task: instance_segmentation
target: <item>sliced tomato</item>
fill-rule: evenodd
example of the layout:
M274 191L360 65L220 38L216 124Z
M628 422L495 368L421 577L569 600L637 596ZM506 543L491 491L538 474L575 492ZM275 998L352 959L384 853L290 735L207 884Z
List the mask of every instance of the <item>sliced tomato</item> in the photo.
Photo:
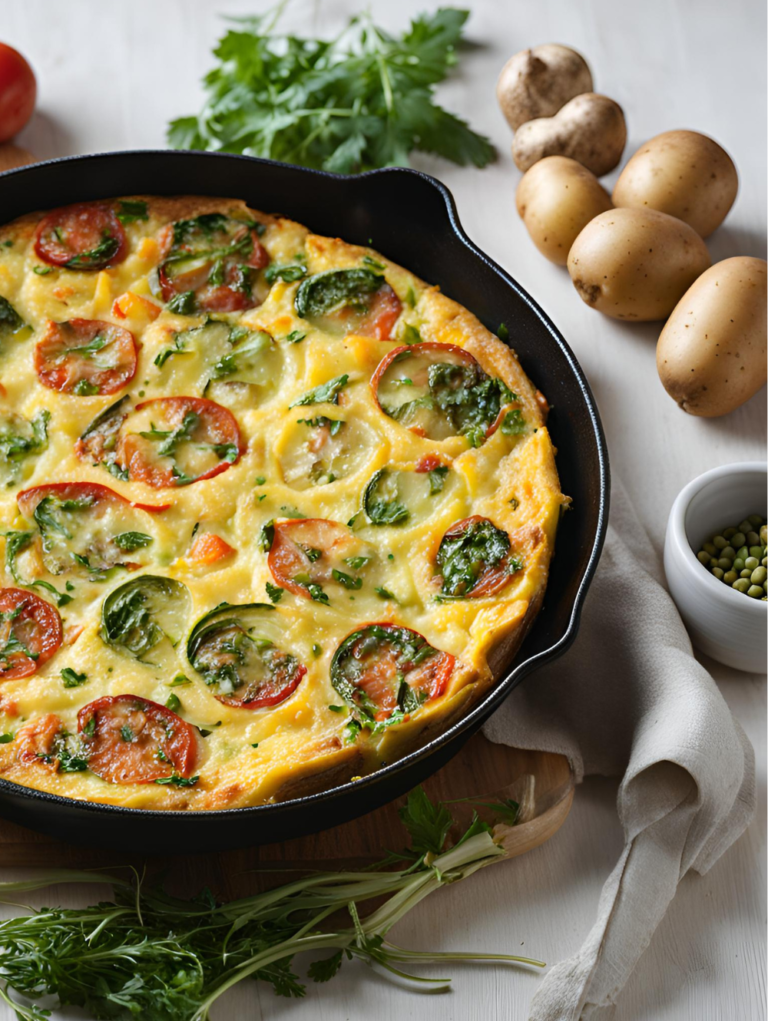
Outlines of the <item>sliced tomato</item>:
M455 523L445 534L440 542L435 561L436 579L441 585L441 596L451 598L477 598L495 594L508 584L513 574L522 569L522 561L513 548L509 535L487 518L475 515Z
M156 513L166 510L170 505L150 505L130 502L107 487L99 484L72 482L48 484L22 491L17 497L18 508L25 517L35 520L40 532L43 564L51 574L58 575L72 570L94 580L104 580L97 575L116 565L134 569L141 565L136 558L147 560L140 552L152 546L153 537L140 530L144 522L133 520L139 515L131 515L130 509Z
M370 381L374 397L382 411L416 434L435 440L442 440L454 435L465 435L473 446L480 446L500 425L509 407L519 399L500 379L488 375L470 353L457 345L426 342L417 344L395 348L383 358Z
M236 419L227 409L208 399L192 397L171 397L155 399L138 404L131 415L122 423L114 462L130 479L143 482L155 488L176 487L215 477L238 461L243 451L242 441Z
M319 519L296 519L275 523L274 534L268 558L268 565L277 584L297 595L324 603L329 603L329 592L340 595L349 590L359 589L363 583L362 573L373 558L373 550L346 527L336 522Z
M338 647L331 663L331 681L336 690L364 721L379 722L387 720L397 711L406 715L415 711L426 701L437 697L444 692L455 665L455 657L433 647L416 631L390 623L372 623L355 630Z
M35 368L41 383L52 390L84 396L113 394L126 386L135 375L137 366L137 347L133 335L125 328L99 320L75 319L60 323L49 321L46 332L35 348Z
M17 733L15 739L17 760L25 763L40 762L44 760L49 760L53 753L55 740L64 727L61 720L56 714L45 714L34 719L21 728Z
M110 464L114 459L121 427L131 410L130 397L126 394L95 417L76 442L74 448L76 455L81 459L90 461L94 465L103 463Z
M224 605L203 616L193 630L187 645L187 655L192 666L217 693L215 697L222 703L240 708L255 709L269 708L281 703L293 693L306 673L306 668L295 656L281 648L279 643L283 640L282 625L272 606L263 604Z
M78 203L53 210L41 220L36 231L35 252L41 260L51 265L78 270L97 270L116 265L124 259L127 253L127 245L124 230L113 208L105 203Z
M253 273L269 264L269 255L261 243L256 225L212 212L190 220L178 221L164 228L159 239L162 261L158 271L159 286L164 301L169 302L179 299L182 306L177 310L188 314L203 311L228 312L251 308L258 303L253 294Z
M62 645L63 632L61 620L58 612L52 605L35 594L18 588L1 588L0 593L0 680L8 680L33 675Z
M87 501L92 505L114 502L132 507L144 511L156 513L166 511L172 504L147 504L134 501L129 501L108 487L97 483L79 482L63 482L42 485L23 490L17 496L17 502L20 512L26 517L30 518L39 502L47 496L53 496L62 501Z
M391 340L391 331L402 310L402 304L394 291L382 275L366 268L350 268L314 274L300 284L295 297L295 307L298 314L326 332L367 336L383 341Z
M194 728L171 710L157 703L129 694L104 696L84 706L78 713L78 732L81 738L90 770L108 782L121 784L146 783L171 777L189 778L193 773L197 756L197 741Z

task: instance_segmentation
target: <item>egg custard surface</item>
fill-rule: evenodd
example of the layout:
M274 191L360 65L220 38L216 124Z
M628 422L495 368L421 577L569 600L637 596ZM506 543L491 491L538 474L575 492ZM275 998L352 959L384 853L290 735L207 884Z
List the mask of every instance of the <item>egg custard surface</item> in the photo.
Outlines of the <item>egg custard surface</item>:
M523 372L514 353L463 307L374 251L313 234L295 222L249 209L238 199L139 197L79 204L18 219L0 229L0 510L4 572L0 594L0 778L75 799L148 809L213 810L261 804L312 793L372 772L423 744L466 713L507 666L540 608L563 504L543 398Z

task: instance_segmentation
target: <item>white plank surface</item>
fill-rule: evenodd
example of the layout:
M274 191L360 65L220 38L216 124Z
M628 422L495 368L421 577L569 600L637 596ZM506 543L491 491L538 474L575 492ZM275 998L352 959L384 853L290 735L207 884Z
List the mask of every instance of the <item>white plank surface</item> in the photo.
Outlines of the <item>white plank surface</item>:
M708 421L685 416L665 394L656 375L654 353L657 325L623 325L599 316L581 303L564 272L538 255L514 211L514 193L519 176L509 156L510 133L495 104L494 87L498 71L511 52L540 42L561 41L582 50L593 67L597 88L619 101L626 111L630 137L628 154L650 135L681 126L712 134L729 150L740 170L741 190L728 222L708 242L714 260L742 253L765 257L766 110L765 9L762 0L645 0L641 5L604 0L466 0L473 10L468 36L478 45L464 54L460 70L440 92L444 103L491 136L501 149L498 164L482 172L419 158L417 165L449 184L470 237L514 274L543 305L566 336L588 374L602 412L615 472L623 478L659 550L669 507L683 483L716 464L765 456L766 391L729 417ZM2 0L0 36L26 53L39 76L39 112L19 141L41 157L163 145L166 121L198 109L199 78L210 65L209 51L223 24L217 14L263 12L263 0L110 0ZM765 1016L765 680L708 664L757 750L760 811L750 830L706 877L689 876L616 1007L601 1012L597 1021L757 1021ZM565 830L550 843L522 859L491 869L423 905L396 933L407 947L523 949L552 963L576 949L592 923L601 885L621 850L622 836L614 809L616 782L592 778L581 787ZM400 992L351 965L328 986L310 987L306 1002L282 1001L256 986L237 992L219 1009L218 1017L346 1019L444 1021L523 1019L539 977L499 968L454 968L454 992L431 998ZM331 34L358 5L351 0L294 0L285 22L300 30ZM371 0L373 14L386 28L399 29L415 6L408 0ZM88 891L61 890L61 903L73 903ZM0 1021L12 1015L0 1007Z

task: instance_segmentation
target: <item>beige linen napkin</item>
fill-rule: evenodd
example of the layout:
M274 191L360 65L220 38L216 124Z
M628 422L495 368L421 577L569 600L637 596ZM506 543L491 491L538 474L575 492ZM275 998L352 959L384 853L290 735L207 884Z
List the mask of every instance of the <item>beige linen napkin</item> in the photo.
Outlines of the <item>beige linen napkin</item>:
M612 1004L647 945L688 869L704 874L748 825L755 807L753 750L707 671L693 657L689 639L672 600L661 584L662 567L621 486L614 481L609 531L601 561L585 606L579 634L568 654L526 679L484 727L485 736L496 742L565 754L572 763L578 782L588 774L622 775L617 808L625 833L625 848L600 897L595 924L577 953L548 971L532 1002L528 1021L579 1021L590 1017L596 1008Z

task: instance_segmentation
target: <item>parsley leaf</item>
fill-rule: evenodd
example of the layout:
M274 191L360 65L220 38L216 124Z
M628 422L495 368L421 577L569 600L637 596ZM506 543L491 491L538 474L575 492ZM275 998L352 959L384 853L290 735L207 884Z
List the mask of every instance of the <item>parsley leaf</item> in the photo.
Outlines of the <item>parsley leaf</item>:
M462 165L486 166L496 155L491 141L472 131L466 123L434 102L434 88L458 61L456 52L469 12L448 7L416 17L400 37L378 28L367 13L352 18L346 30L331 42L276 33L274 13L237 19L237 26L224 35L213 53L220 63L203 78L207 98L199 115L179 118L169 125L167 140L174 149L223 150L273 159L339 173L353 173L391 165L407 165L412 150L427 151Z
M326 403L338 404L338 397L340 392L347 385L349 378L348 374L343 374L305 393L291 404L290 408L302 406Z

